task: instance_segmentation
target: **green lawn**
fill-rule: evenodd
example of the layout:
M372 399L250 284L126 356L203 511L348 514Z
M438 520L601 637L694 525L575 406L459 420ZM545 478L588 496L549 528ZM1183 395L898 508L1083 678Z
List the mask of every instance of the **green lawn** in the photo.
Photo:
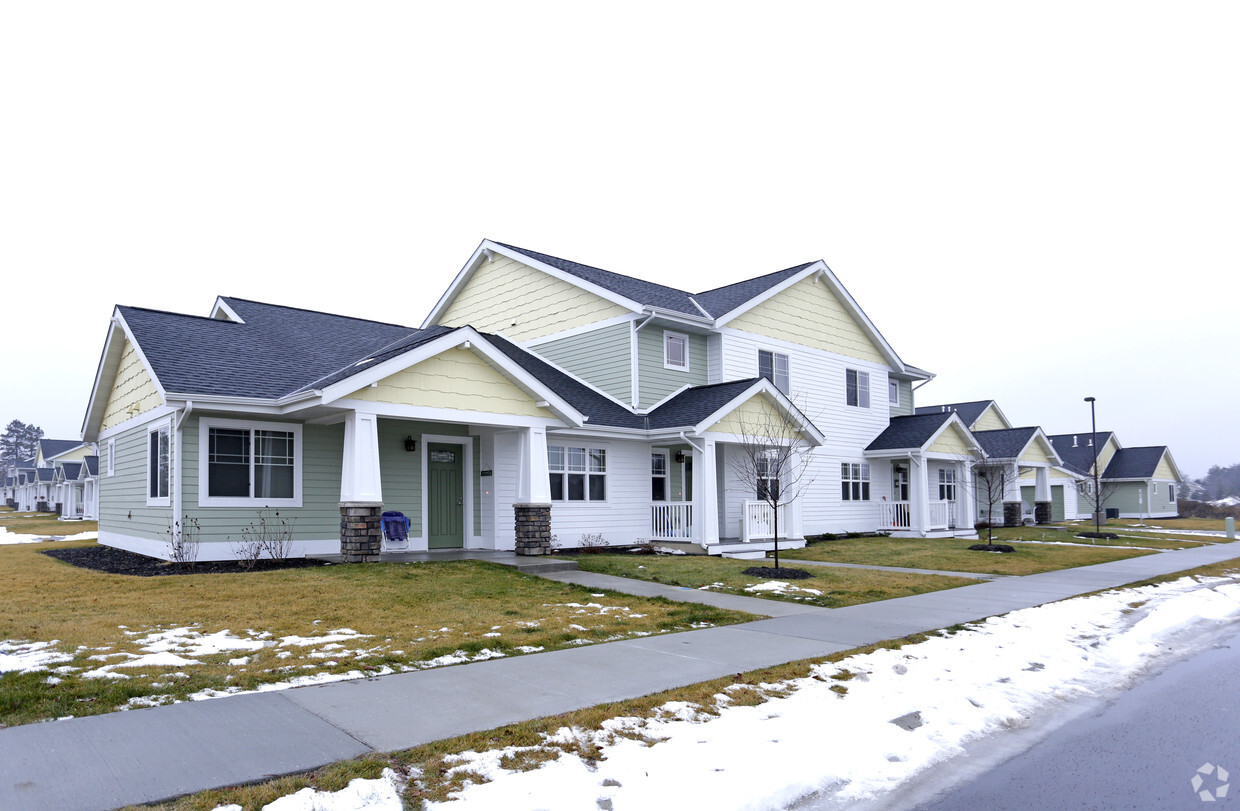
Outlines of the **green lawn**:
M49 643L65 657L44 670L0 674L0 726L108 712L128 706L169 703L205 691L242 691L303 676L326 679L343 674L375 675L665 632L750 620L752 615L699 605L588 589L529 576L495 564L470 561L399 564L354 564L239 574L197 574L141 578L80 569L38 553L41 549L89 546L93 541L0 545L0 571L4 571L4 599L0 600L0 657L7 642ZM177 654L196 663L118 667L146 653L154 634L184 628L197 640L223 632L258 649L199 653L182 650ZM105 677L84 676L107 667Z
M1092 525L1087 529L1074 529L1069 532L1037 526L1029 527L999 528L992 529L995 542L1031 541L1069 543L1101 547L1141 547L1157 549L1178 549L1202 546L1209 542L1197 537L1145 532L1118 526L1108 528L1103 531L1119 535L1120 539L1093 539L1076 537L1079 532L1093 531ZM984 541L986 531L978 530Z
M16 512L5 507L0 509L0 526L15 534L26 534L40 536L67 536L89 531L97 531L97 521L60 521L54 513Z
M745 590L768 583L764 578L743 574L743 570L755 566L770 565L769 561L735 560L712 556L663 556L620 554L590 554L575 557L582 570L604 574L638 579L671 585L753 597L783 600L832 608L889 599L977 583L974 579L851 569L834 569L827 567L805 567L813 574L812 578L788 581L789 589L783 592ZM781 566L795 565L795 561L784 561L785 553L781 553Z
M1152 553L1144 551L1111 547L1060 546L1034 543L1016 545L1016 552L1006 554L971 551L968 547L979 542L975 540L945 539L860 538L811 543L807 548L780 553L782 558L816 560L836 562L1008 575L1022 575L1094 564ZM996 543L1001 541L996 530ZM1027 540L1040 540L1034 536Z

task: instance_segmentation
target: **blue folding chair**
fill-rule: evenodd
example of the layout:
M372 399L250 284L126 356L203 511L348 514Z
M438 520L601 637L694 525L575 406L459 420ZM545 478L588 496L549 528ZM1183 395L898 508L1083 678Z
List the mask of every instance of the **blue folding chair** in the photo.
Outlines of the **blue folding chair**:
M408 533L410 526L410 521L404 514L398 511L390 511L382 513L381 522L384 538L384 547L389 550L408 549Z

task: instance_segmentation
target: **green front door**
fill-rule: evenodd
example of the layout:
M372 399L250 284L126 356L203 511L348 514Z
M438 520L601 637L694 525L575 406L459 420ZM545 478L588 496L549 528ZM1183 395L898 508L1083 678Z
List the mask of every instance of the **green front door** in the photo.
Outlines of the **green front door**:
M451 444L428 443L428 548L433 549L463 548L464 528L463 479L462 446Z
M1066 517L1064 485L1052 485L1051 490L1051 517L1052 521L1063 521Z

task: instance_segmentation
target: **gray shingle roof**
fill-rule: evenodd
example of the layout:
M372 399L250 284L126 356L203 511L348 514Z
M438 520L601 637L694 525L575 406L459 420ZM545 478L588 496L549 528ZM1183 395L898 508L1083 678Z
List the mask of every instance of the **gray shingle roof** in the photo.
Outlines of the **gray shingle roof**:
M873 451L897 450L920 448L952 417L952 412L940 412L931 414L901 416L892 418L887 428L867 446L866 450Z
M556 257L503 243L495 243L639 303L702 318L702 312L694 305L693 300L714 318L723 315L808 267L812 262L696 294Z
M1085 433L1053 435L1049 438L1056 451L1063 460L1068 468L1082 474L1088 475L1092 467L1094 458L1094 448L1090 443L1094 437L1090 431ZM1100 430L1097 434L1097 445L1099 452L1105 446L1108 439L1112 436L1112 432Z
M678 394L649 413L649 428L659 429L697 425L726 405L761 379L751 378L743 380L717 384L692 387Z
M1111 459L1102 475L1102 479L1120 479L1151 478L1163 456L1167 450L1167 446L1145 446L1147 447L1124 448L1117 451Z
M98 456L92 455L84 458L84 462L87 469L87 474L90 476L98 476L98 463L99 459Z
M915 415L925 415L953 411L958 413L965 425L971 427L986 409L990 405L996 401L993 400L982 400L968 402L916 407Z
M79 476L82 465L82 462L64 462L61 466L64 472L64 475L67 480L76 480Z
M50 482L54 480L55 472L55 468L39 468L35 471L37 478L37 480L41 482Z
M45 459L47 459L74 449L79 447L84 444L81 440L70 440L40 439L39 444Z
M974 431L973 435L981 445L989 457L1004 459L1017 458L1033 436L1038 432L1038 427L1021 427L1017 428L985 431Z
M179 393L260 398L282 397L417 332L406 327L226 297L225 301L246 323L127 307L118 307L166 391Z

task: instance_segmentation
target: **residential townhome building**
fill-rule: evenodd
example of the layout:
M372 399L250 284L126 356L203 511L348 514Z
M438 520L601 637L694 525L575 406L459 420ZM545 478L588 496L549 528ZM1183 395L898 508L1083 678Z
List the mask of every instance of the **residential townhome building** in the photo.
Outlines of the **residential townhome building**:
M1185 481L1167 446L1124 447L1114 432L1101 431L1050 436L1057 450L1072 469L1079 474L1081 491L1078 503L1078 519L1092 518L1095 506L1107 516L1122 518L1165 518L1179 516L1177 498ZM1095 461L1097 473L1097 491L1094 481Z
M200 530L201 560L233 557L245 527L275 510L291 525L294 554L344 553L347 560L375 558L382 512L401 512L410 522L406 548L547 551L550 543L690 541L722 554L763 548L777 531L783 543L798 544L809 533L887 528L904 533L972 532L973 505L960 506L968 465L978 446L959 417L946 415L914 445L875 441L901 419L914 419L913 388L933 375L903 361L823 262L812 262L697 294L503 244L484 240L418 329L221 296L206 316L193 316L118 305L111 319L81 437L97 444L100 542L164 558L174 525L191 519ZM809 470L798 489L764 461L779 447ZM782 492L775 510L762 497Z

